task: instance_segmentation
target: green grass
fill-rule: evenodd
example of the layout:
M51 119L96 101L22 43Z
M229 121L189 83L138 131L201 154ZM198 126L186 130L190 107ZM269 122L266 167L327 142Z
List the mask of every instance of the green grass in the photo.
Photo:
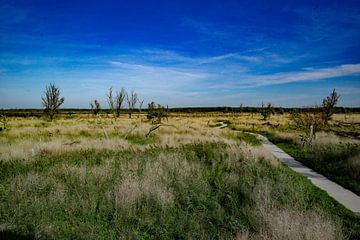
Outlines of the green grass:
M357 144L325 144L320 146L310 147L302 147L295 143L292 139L282 138L270 133L262 133L271 141L297 160L309 167L357 194L360 195L360 178L357 176L353 176L354 174L348 166L348 159L360 153L360 146Z
M253 146L259 146L261 145L261 141L260 140L256 138L257 137L249 133L243 132L236 134L237 139L239 139Z
M1 164L0 203L0 224L10 224L9 229L0 233L0 237L23 236L39 238L76 239L221 239L233 238L241 231L256 233L267 230L263 216L255 210L264 206L272 206L272 209L289 209L299 211L322 211L333 220L343 225L344 234L351 239L360 239L360 220L329 197L310 183L306 178L300 176L283 166L274 166L265 160L251 161L249 157L232 155L227 145L214 143L212 144L193 144L178 148L151 149L139 152L129 151L90 150L58 155L50 155L44 154L31 160L12 160ZM117 198L126 195L128 205L120 204ZM171 193L171 198L162 198L166 192ZM270 203L259 200L266 195ZM136 200L131 200L131 196L136 196ZM127 181L134 184L123 184ZM139 189L142 194L136 195ZM255 189L260 189L258 194Z

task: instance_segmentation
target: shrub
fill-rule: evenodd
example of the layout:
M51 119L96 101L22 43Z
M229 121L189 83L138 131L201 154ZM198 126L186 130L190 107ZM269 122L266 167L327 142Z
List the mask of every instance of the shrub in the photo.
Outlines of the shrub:
M301 135L302 139L301 140L303 144L304 145L308 145L312 143L313 139L315 139L316 135L316 133L322 129L324 125L324 121L323 121L321 109L317 107L315 107L312 111L308 112L294 112L291 114L291 118L295 126L298 130L302 131L303 135Z
M260 114L262 115L264 121L266 121L269 117L270 119L271 114L274 114L274 110L272 104L270 103L268 103L266 107L264 103L263 102L260 110Z
M148 104L148 108L147 115L148 120L151 120L153 124L160 124L163 118L168 116L168 109L163 106L162 106L159 104L156 106L155 102L152 102Z
M92 102L90 103L92 111L95 116L99 114L101 109L101 108L100 104L98 100L94 100L94 105Z
M322 111L324 124L327 125L329 120L331 120L331 116L333 115L334 111L334 109L337 103L340 96L340 94L339 96L334 88L332 92L330 95L323 99L322 106Z

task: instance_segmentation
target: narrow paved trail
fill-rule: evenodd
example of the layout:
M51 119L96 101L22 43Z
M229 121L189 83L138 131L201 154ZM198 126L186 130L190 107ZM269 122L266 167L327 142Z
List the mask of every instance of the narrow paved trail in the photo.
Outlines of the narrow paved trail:
M265 137L261 135L256 134L262 141L264 147L273 153L281 162L289 167L298 173L308 178L314 185L323 190L327 192L329 196L330 196L336 200L350 210L356 213L360 213L360 197L352 192L333 182L328 179L322 175L316 172L299 162L272 143Z
M314 185L323 190L327 192L329 196L330 196L347 208L353 212L360 214L360 197L354 193L348 190L328 179L322 175L316 172L297 161L274 144L270 142L267 138L259 134L250 133L257 136L262 142L263 146L267 149L283 163L296 172L308 178ZM227 124L223 122L220 122L221 126L217 128L223 128L227 126Z

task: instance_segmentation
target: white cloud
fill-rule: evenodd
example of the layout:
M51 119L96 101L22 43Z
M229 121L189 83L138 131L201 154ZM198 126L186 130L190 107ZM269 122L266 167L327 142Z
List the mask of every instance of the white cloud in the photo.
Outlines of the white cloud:
M175 62L177 63L197 65L207 64L221 62L228 59L237 60L243 62L257 63L261 63L264 59L260 56L251 56L238 53L228 53L221 55L202 57L191 57L185 56L176 52L167 50L159 49L145 49L143 50L138 50L133 52L137 53L135 54L140 56L146 60L153 61Z
M252 87L270 85L281 84L295 82L300 82L321 80L326 79L345 76L355 75L360 74L360 64L347 64L329 68L321 68L317 69L309 68L305 68L303 71L285 72L263 75L247 76L245 79L246 83L248 83L246 87Z
M228 59L233 59L248 62L258 63L262 62L262 58L257 56L250 56L242 55L235 53L228 53L230 54L226 54L212 57L205 58L201 58L197 59L197 62L200 64L205 64L217 62L222 61Z
M164 67L151 65L135 64L126 63L118 61L110 61L109 63L116 68L106 74L107 79L123 79L127 88L132 89L136 89L137 91L151 95L172 93L170 94L178 94L179 91L187 91L187 90L197 86L210 77L210 74L201 70L186 68ZM100 73L96 75L102 75Z

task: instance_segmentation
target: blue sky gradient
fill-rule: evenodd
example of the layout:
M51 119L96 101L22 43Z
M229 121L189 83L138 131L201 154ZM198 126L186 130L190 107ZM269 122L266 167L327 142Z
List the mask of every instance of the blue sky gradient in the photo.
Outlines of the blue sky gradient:
M360 107L360 1L354 1L153 1L54 1L11 1L1 0L0 5L0 108L41 108L41 96L47 84L54 83L60 87L65 100L63 107L88 108L91 100L98 99L105 106L107 88L135 90L145 103L152 101L172 107L201 106L259 106L263 101L286 107L317 105L334 87L341 95L339 105Z

